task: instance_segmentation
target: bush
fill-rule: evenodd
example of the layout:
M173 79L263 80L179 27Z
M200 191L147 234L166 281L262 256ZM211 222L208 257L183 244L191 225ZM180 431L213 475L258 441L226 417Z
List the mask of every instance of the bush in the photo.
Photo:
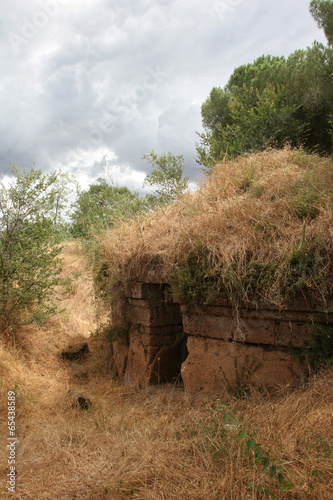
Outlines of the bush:
M4 182L0 183L0 331L14 340L15 331L19 325L29 324L35 321L42 322L51 314L55 313L57 309L54 297L54 289L63 282L59 276L61 269L60 260L58 256L61 249L60 241L63 234L62 227L58 222L63 175L56 173L44 174L39 170L32 168L27 172L23 169L18 169L13 164L12 169L14 180L7 186Z

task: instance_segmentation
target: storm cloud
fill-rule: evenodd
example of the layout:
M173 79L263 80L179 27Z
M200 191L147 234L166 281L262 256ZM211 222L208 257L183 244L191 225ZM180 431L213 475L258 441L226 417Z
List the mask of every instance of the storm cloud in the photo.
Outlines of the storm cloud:
M184 155L187 175L194 181L200 174L200 166L194 161L197 132L202 130L200 108L213 86L224 86L235 67L252 61L263 54L287 55L298 48L304 48L316 39L324 42L325 38L308 12L308 2L304 0L254 0L250 2L243 0L131 0L42 0L38 1L14 0L1 6L0 44L0 132L0 166L2 173L8 173L10 161L29 168L33 162L46 172L55 168L74 173L81 184L86 185L98 177L107 175L114 183L140 190L145 175L151 168L141 157L153 149L159 154L167 152Z

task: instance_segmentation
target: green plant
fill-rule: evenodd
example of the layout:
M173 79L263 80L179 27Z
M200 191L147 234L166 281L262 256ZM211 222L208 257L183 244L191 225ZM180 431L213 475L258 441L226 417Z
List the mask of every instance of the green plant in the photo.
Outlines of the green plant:
M63 179L61 175L55 172L51 174L44 174L39 170L32 168L27 172L22 168L18 169L12 164L12 171L14 178L9 185L2 182L0 186L0 330L13 339L17 326L34 322L43 322L50 315L54 314L57 310L55 295L56 288L66 283L59 276L61 269L61 260L58 256L62 248L60 244L63 233L61 226L58 222L63 206L59 192L63 183Z
M148 208L147 200L138 197L137 193L133 193L126 187L119 187L109 184L105 179L99 178L96 183L91 184L88 189L82 191L78 189L76 201L72 205L72 209L70 216L72 223L70 228L73 236L86 239L106 228L111 227L119 220L128 220L134 217L134 215L140 211Z
M316 373L329 365L333 364L333 324L328 325L315 325L315 330L306 346L298 350L297 354L300 360L305 367L308 375L311 373Z
M299 243L293 245L291 253L286 256L284 273L279 275L279 280L281 288L287 297L294 296L300 293L306 293L309 297L320 298L324 297L327 293L326 288L325 272L329 266L330 256L325 250L322 243L317 238L306 238L306 224L304 224L302 234Z
M209 258L209 254L202 243L199 240L194 247L190 250L185 258L181 259L171 277L170 282L173 294L177 296L181 296L185 301L188 308L194 307L199 310L212 301L219 291L218 280L211 271L213 266Z
M121 327L117 326L113 326L110 320L100 325L99 326L96 332L96 335L102 337L100 338L106 339L110 345L111 349L114 342L119 340L128 346L129 342L129 328Z
M159 156L153 151L149 154L144 155L143 159L147 160L151 164L154 169L150 175L146 176L144 183L156 187L153 197L153 201L158 204L164 205L173 201L180 195L185 192L188 187L189 177L183 176L184 164L184 159L182 155L178 156L174 156L170 152Z
M230 410L226 405L216 405L217 410L223 413L222 423L228 427L231 433L233 444L237 446L238 442L242 450L242 459L247 462L254 472L254 476L259 479L250 482L249 486L253 492L274 498L276 498L279 493L290 489L292 485L286 476L286 472L281 463L277 462L277 458L272 458L269 451L264 451L259 443L255 439L253 434L245 429L240 429L239 419Z

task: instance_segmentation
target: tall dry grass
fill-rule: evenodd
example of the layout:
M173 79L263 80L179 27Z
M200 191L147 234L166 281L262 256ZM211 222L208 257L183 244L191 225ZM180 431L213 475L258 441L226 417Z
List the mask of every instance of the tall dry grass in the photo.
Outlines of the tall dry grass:
M101 338L88 334L96 328L93 302L92 280L85 259L76 245L69 245L64 251L64 276L72 278L72 291L62 304L67 310L41 328L29 327L19 331L16 349L0 342L1 412L0 490L2 499L43 500L121 500L125 499L166 500L247 499L260 498L250 483L257 485L266 481L272 492L265 498L272 498L274 492L268 477L244 455L240 441L235 440L235 432L223 423L224 412L215 406L224 402L239 421L238 429L245 429L283 469L291 485L289 490L275 492L275 498L308 499L329 499L333 497L333 370L329 369L313 378L308 385L294 391L283 389L271 395L256 392L241 401L230 397L224 401L190 397L177 386L168 385L139 390L123 385L114 380L108 344ZM7 391L15 389L17 396L17 487L15 495L6 491L6 476L8 472L7 429ZM88 338L90 353L83 361L72 364L62 360L60 354L72 340ZM85 394L92 402L92 408L84 412L72 406L66 395L70 388Z
M333 238L333 162L331 158L323 158L297 150L284 149L268 151L219 164L197 192L186 195L173 204L142 217L130 224L121 223L117 229L102 235L100 243L100 272L102 287L109 292L117 282L123 283L127 280L141 280L154 270L164 282L174 282L181 288L186 288L186 283L182 283L181 273L186 270L183 280L189 282L189 274L196 268L201 270L200 280L215 282L217 289L230 295L238 293L244 301L254 289L260 296L268 299L281 306L289 294L299 287L313 299L322 299L333 290L333 271L332 260ZM302 276L301 266L309 273ZM175 270L181 271L175 278Z

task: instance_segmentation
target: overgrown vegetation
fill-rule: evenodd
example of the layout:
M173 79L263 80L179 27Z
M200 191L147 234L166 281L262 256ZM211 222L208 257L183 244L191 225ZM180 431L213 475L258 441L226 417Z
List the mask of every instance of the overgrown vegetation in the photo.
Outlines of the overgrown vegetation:
M141 196L136 192L132 192L126 187L115 186L100 177L96 183L92 183L87 190L78 190L76 199L69 214L71 219L70 232L73 237L85 240L93 240L95 236L105 229L112 228L118 221L131 221L138 213L146 213L158 207L172 202L188 189L188 177L184 176L184 160L182 156L175 156L170 153L158 155L153 151L148 155L144 155L143 159L147 160L154 170L146 176L144 184L152 186L156 189L152 194Z
M312 336L310 341L306 345L306 346L297 352L297 354L306 369L306 373L308 376L313 375L333 364L333 325L316 325L315 331Z
M19 327L17 349L9 349L0 337L0 412L6 415L8 391L15 390L17 406L16 425L19 441L18 469L16 494L25 500L48 498L66 500L76 498L87 500L137 498L148 500L190 498L195 500L228 498L329 499L333 497L332 484L333 456L331 423L333 407L332 393L333 373L331 367L313 377L306 386L294 390L282 389L270 394L253 389L244 395L247 371L255 368L250 357L247 365L239 366L241 398L226 394L225 400L190 398L180 388L170 385L137 390L114 380L114 370L110 362L110 349L107 340L91 335L88 341L90 354L72 366L62 361L60 352L77 338L86 338L97 329L93 299L92 275L78 243L68 243L59 255L63 261L62 280L70 280L69 294L61 299L60 309L67 310L50 318L43 326L33 325ZM0 449L0 465L3 471L0 480L2 498L10 500L13 493L7 493L8 453L6 447ZM72 406L67 397L68 388L84 394L93 404L87 413ZM7 438L7 427L3 425L0 432L3 443Z
M152 173L146 177L144 184L145 185L155 186L155 190L152 196L147 196L153 206L164 205L174 201L188 189L188 184L189 178L184 175L184 159L182 155L178 156L175 156L170 153L158 156L153 150L149 155L144 155L144 157L153 168Z
M140 218L129 226L122 224L101 238L98 265L101 271L98 275L100 285L108 296L115 285L130 280L142 280L152 268L161 275L162 282L170 282L177 296L182 296L184 303L199 308L221 295L227 296L233 303L254 302L264 299L271 301L279 308L300 294L312 302L325 304L325 298L332 292L333 282L332 254L333 244L332 226L333 188L333 159L286 148L279 151L273 150L218 164L198 191L187 195L172 205Z
M61 210L63 206L63 176L57 173L44 174L39 170L32 168L28 171L16 168L13 164L12 171L14 178L10 185L0 184L0 331L13 339L16 330L19 325L29 324L35 321L42 322L50 315L55 314L57 310L55 291L58 286L65 283L60 279L61 267L61 261L58 257L62 247L61 243L64 234L61 222Z
M96 183L91 184L87 190L83 190L78 192L76 200L72 207L70 215L71 221L71 233L74 237L78 237L86 239L92 238L94 234L111 227L119 220L128 220L141 210L147 209L149 205L147 200L140 198L136 193L132 193L128 188L112 186L105 179L99 178Z

